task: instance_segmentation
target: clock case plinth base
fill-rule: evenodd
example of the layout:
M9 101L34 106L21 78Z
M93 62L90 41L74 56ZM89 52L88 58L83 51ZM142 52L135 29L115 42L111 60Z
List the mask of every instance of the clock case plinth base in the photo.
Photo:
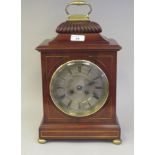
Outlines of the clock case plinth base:
M46 123L42 122L39 129L39 139L52 140L68 140L73 139L96 140L111 140L120 139L120 127L118 123L118 121L116 121L116 122L112 124L96 123L66 123L62 124L52 123Z

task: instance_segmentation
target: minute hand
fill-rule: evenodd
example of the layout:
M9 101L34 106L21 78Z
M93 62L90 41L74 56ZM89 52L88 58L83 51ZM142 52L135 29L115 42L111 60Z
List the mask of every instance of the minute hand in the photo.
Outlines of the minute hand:
M101 77L99 76L95 78L87 84L90 86L95 84L95 80L96 80Z

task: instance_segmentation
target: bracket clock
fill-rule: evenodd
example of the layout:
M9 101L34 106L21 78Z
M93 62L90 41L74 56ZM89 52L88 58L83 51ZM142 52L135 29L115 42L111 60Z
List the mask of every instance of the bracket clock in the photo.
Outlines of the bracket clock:
M68 20L57 27L56 31L58 34L53 40L46 40L36 48L41 54L42 76L43 100L43 119L39 129L39 143L44 143L49 140L58 140L56 139L65 140L73 139L88 140L110 140L115 144L121 144L120 131L120 127L117 120L116 113L116 78L117 56L117 52L122 48L114 40L105 38L100 34L102 31L100 25L95 22L89 20L89 14L91 13L92 9L91 5L81 0L79 1L74 1L66 5L65 10L68 16ZM80 15L70 14L69 9L71 5L80 6L84 6L89 8L89 12L85 15L81 14Z

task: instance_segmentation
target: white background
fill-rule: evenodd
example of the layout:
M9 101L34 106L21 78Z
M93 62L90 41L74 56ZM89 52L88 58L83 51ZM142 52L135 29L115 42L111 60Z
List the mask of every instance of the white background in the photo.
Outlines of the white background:
M44 145L37 144L38 134L38 130L42 117L42 89L41 72L40 53L34 50L44 39L56 37L55 29L60 23L65 21L67 17L64 11L65 4L69 1L63 0L23 0L22 5L22 155L33 155L35 154L40 155L45 154L49 155L52 154L61 155L59 154L68 155L72 154L77 155L100 155L106 152L106 154L121 154L132 155L133 153L133 0L116 0L118 1L110 0L101 1L87 0L92 4L93 10L91 16L91 20L98 22L103 29L102 35L116 39L123 49L118 54L118 58L117 85L118 83L117 92L117 112L122 131L122 138L123 142L121 146L116 146L111 143L103 142L63 142L62 141L56 142L50 142Z
M1 153L10 155L11 154L20 155L20 96L20 28L20 0L16 0L14 1L4 1L1 4L0 14L1 20L1 54L0 61L1 73L5 73L0 76L1 94L1 106L0 110L1 118L0 116L1 126L0 130L1 132ZM154 71L154 51L152 47L154 43L154 29L155 25L154 20L154 1L148 0L147 2L141 1L136 1L135 18L135 33L136 31L135 40L135 59L136 57L135 66L135 91L136 95L135 100L135 133L135 154L137 155L154 154L154 133L155 129L154 120L154 80L155 76ZM63 144L58 143L59 150L54 148L56 144L53 146L49 144L45 146L46 145L37 145L34 138L33 133L29 132L30 136L28 139L30 138L29 145L23 145L23 150L27 150L26 153L30 154L34 154L40 152L40 154L65 154L65 150L68 149L73 155L73 152L84 151L91 154L90 152L93 148L96 151L95 154L111 154L108 151L112 150L119 154L118 150L125 154L132 150L132 146L127 148L128 147L112 146L111 144L103 143L88 143L88 145L91 144L91 150L89 151L88 147L84 147L82 142L81 146L84 149L80 149L76 146L77 150L72 145L78 146L77 145L76 143L64 143L69 146L60 153ZM28 147L32 144L32 140L34 142L36 147ZM120 42L116 36L110 35L112 37L116 39ZM41 117L41 111L36 113ZM26 139L23 133L22 135L22 139ZM104 22L103 26L109 23L108 22ZM36 118L30 117L31 121ZM42 36L43 38L48 36ZM48 146L51 149L47 149ZM44 34L46 32L41 32Z

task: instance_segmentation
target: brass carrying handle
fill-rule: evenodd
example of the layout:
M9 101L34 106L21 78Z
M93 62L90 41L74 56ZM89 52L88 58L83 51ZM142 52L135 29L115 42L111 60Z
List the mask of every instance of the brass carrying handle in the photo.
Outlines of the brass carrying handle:
M65 10L66 14L70 16L71 15L68 10L68 9L71 5L84 6L84 5L89 7L89 10L88 15L90 15L92 11L92 6L88 3L84 2L86 1L81 0L78 0L74 1L66 5Z

